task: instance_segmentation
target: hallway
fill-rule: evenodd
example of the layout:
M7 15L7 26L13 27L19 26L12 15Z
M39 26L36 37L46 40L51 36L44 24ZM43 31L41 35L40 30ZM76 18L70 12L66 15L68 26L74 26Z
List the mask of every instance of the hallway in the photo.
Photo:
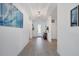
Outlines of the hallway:
M26 46L25 47L21 53L20 52L19 56L58 56L57 51L56 53L57 47L57 42L58 41L54 40L51 42L50 43L46 40L43 40L45 39L38 37L40 38L34 38L31 40L30 41L28 45Z
M0 56L79 56L79 45L78 47L79 43L79 16L78 18L79 14L78 14L79 12L79 2L78 4L76 3L62 3L64 4L58 3L0 3ZM33 37L37 37L39 38L31 38ZM42 39L45 38L47 38L47 40ZM43 38L41 38L39 37L43 37ZM56 38L57 40L57 41L55 40Z

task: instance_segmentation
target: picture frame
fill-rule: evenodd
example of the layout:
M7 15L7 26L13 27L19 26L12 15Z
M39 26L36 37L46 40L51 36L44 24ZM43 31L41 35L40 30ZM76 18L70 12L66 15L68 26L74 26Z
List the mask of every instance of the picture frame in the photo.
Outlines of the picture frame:
M6 26L10 27L23 28L23 13L11 3L0 3L0 26Z
M79 12L79 5L77 6L71 10L71 26L79 26L79 14L78 16Z
M52 18L51 23L55 23L55 20L53 19Z

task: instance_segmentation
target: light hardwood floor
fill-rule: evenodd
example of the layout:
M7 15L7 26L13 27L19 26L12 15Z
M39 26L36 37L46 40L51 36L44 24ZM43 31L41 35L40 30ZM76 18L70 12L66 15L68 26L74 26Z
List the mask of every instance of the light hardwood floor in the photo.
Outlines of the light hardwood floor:
M57 53L57 42L58 41L54 40L50 43L46 40L42 39L44 38L38 37L40 38L35 38L31 39L28 45L26 46L25 47L19 55L20 56L59 56Z

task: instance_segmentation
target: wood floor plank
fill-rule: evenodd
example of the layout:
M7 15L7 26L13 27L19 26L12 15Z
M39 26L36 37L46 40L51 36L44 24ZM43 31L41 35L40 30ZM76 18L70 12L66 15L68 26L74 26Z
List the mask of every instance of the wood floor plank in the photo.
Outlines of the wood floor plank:
M25 47L19 55L20 56L59 56L57 52L57 41L56 40L52 40L52 42L50 43L46 40L42 39L44 38L39 37L38 38L34 38L30 40L29 44L26 46Z

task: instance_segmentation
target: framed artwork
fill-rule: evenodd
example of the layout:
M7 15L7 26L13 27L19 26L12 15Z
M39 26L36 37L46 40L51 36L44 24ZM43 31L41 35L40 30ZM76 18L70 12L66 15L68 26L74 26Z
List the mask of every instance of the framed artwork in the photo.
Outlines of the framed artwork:
M55 20L53 19L50 21L53 23L55 23Z
M78 15L78 9L79 7L78 6L74 8L71 10L71 26L78 26L78 18L79 20Z
M9 3L0 3L0 26L7 26L12 27L23 28L23 15L13 4Z

